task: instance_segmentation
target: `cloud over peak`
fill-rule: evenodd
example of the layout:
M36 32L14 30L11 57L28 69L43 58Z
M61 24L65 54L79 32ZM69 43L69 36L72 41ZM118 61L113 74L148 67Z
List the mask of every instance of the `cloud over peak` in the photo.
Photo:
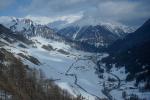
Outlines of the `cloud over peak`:
M31 15L32 16L44 16L51 17L49 18L44 18L51 22L51 18L54 19L62 19L60 20L66 19L70 22L74 20L72 19L80 19L81 16L86 19L90 21L91 19L94 20L96 21L94 22L109 21L115 21L119 23L121 23L132 26L138 26L144 22L144 21L150 17L150 12L149 14L150 9L149 4L150 4L150 0L22 0L19 2L27 2L26 5L22 5L25 3L20 4L20 6L18 2L18 8L20 9L15 9L13 10L17 10L18 14L22 15L23 16ZM1 0L4 2L1 4L0 5L0 9L4 8L4 4L6 9L7 6L5 5L11 5L7 2L8 0ZM15 0L9 0L10 1L14 1ZM15 1L19 1L20 0L16 0Z
M78 14L74 14L76 15L68 15L64 16L52 17L40 16L36 16L28 15L24 18L30 19L35 22L39 24L43 25L55 22L56 21L66 21L68 23L72 23L82 18L82 15Z

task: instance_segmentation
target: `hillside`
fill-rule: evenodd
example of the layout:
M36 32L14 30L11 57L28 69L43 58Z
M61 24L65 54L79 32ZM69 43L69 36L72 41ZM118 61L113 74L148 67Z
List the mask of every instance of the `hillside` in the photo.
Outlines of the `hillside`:
M150 55L150 35L150 20L148 20L138 29L135 32L128 35L123 39L121 40L116 41L115 43L110 46L109 45L108 51L110 52L110 56L102 60L108 64L114 64L117 66L115 67L120 67L125 66L126 70L126 72L128 72L130 73L127 78L127 80L131 80L136 79L137 85L139 84L137 83L144 81L148 83L149 83L150 75Z

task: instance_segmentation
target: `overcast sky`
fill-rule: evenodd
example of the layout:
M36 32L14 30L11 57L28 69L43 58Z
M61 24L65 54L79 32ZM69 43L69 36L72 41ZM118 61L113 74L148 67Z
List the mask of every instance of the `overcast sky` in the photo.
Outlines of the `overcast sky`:
M0 16L9 16L24 17L28 16L45 17L51 18L56 20L57 19L64 19L73 21L77 19L77 20L81 18L90 22L91 21L99 22L104 21L102 22L109 21L116 22L131 26L138 26L142 24L145 21L150 18L150 0L0 0Z

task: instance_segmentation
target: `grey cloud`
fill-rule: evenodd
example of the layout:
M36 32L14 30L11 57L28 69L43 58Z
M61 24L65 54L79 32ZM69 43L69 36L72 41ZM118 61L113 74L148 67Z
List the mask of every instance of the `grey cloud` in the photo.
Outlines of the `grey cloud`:
M30 13L34 12L32 11L36 12L33 14L40 14L38 13L43 14L49 15L66 14L75 13L81 11L85 11L85 10L90 8L96 5L99 1L104 1L102 0L32 0L31 6L30 4L29 7L28 7L24 10Z
M150 12L149 14L150 8L148 4L146 4L139 2L134 2L128 1L128 2L124 0L125 1L121 0L123 1L115 1L117 2L112 1L108 1L100 3L94 8L93 6L93 10L91 9L85 12L84 14L85 18L87 15L87 17L92 16L95 20L96 18L95 22L98 22L99 20L106 21L114 21L122 23L127 25L134 26L138 26L142 24L143 22L149 18L150 18Z
M150 12L149 14L150 9L149 4L150 4L150 0L32 0L31 4L26 8L24 10L27 14L34 15L53 16L60 16L78 13L81 12L83 12L83 18L89 18L95 20L95 22L102 21L114 21L122 23L128 25L132 25L136 26L142 23L147 19L150 17Z

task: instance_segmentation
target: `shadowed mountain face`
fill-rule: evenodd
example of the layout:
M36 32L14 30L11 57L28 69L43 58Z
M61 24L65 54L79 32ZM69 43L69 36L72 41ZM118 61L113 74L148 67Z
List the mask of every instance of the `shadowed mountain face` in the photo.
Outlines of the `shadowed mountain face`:
M22 35L24 34L20 34L16 32L12 32L11 30L0 24L0 37L5 39L6 40L10 43L14 42L18 40L23 42L27 44L30 44L33 43L24 36Z
M150 18L149 20L145 22L142 26L133 33L132 33L128 35L124 38L116 41L111 45L110 45L108 49L109 49L109 52L115 53L119 52L124 51L135 46L141 45L145 43L145 42L149 42L150 40Z
M110 56L102 60L105 62L107 62L107 64L116 64L116 66L124 66L126 67L126 71L130 73L127 78L129 80L135 78L136 78L137 83L138 82L142 80L146 81L150 81L149 78L150 80L150 20L148 20L138 29L135 32L128 35L124 38L125 39L114 41L116 42L109 46L108 51L110 54Z

